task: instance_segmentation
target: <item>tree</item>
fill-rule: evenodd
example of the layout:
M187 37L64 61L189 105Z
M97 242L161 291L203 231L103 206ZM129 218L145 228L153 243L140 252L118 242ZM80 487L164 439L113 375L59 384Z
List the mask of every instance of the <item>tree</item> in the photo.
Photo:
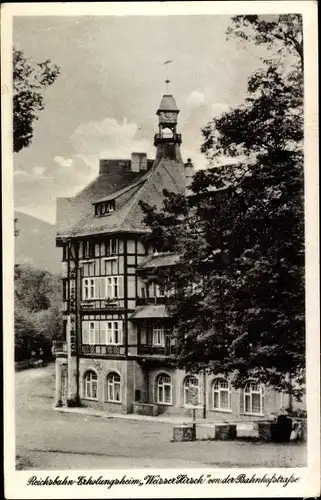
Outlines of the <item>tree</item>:
M51 274L42 270L37 270L27 265L15 266L15 351L16 360L19 361L30 358L33 351L38 356L44 359L51 359L51 347L53 338L61 338L63 331L62 304L62 290L60 277Z
M14 152L18 152L25 147L30 146L33 136L34 128L34 123L38 118L38 113L44 109L43 96L43 91L48 87L53 84L59 74L59 68L48 60L39 62L25 57L23 51L13 47L13 132L14 136L13 138Z
M263 61L263 67L249 78L247 97L244 104L212 120L203 129L204 142L201 149L211 163L211 168L196 173L191 187L193 194L188 198L166 193L164 208L159 214L153 207L143 206L146 214L145 220L152 230L149 238L159 250L180 252L181 258L175 269L158 271L151 277L177 290L172 309L180 339L179 365L191 371L206 369L217 374L231 375L234 387L241 387L250 376L280 391L289 391L299 398L302 393L305 364L304 297L303 122L303 85L302 32L300 16L279 16L278 21L266 22L255 16L236 16L229 33L277 49L270 59ZM216 160L226 155L235 158L235 164L218 166Z

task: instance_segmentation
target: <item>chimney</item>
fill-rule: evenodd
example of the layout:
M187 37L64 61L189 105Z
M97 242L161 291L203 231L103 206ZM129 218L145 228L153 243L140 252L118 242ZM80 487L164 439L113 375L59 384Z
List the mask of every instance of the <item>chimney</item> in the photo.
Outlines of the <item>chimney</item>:
M134 172L146 171L147 169L147 154L145 153L141 153L133 152L131 155L131 170Z

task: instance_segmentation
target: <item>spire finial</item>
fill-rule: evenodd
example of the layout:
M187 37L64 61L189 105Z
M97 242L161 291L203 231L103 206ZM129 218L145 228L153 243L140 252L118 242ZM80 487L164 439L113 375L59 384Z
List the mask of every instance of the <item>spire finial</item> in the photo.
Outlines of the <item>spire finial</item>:
M168 60L164 62L164 66L166 66L167 72L167 79L165 80L166 86L166 92L168 95L169 91L169 84L170 82L168 74L168 65L172 63L174 61L170 60Z

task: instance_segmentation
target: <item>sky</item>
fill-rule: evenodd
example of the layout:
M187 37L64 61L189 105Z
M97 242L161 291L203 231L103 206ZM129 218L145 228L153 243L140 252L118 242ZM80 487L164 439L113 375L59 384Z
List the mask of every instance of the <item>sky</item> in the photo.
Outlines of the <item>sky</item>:
M49 59L60 67L60 74L55 83L44 92L44 108L35 124L32 144L14 156L15 209L53 223L56 217L56 198L74 195L98 175L100 158L129 158L132 151L147 153L150 158L154 157L153 136L157 129L157 110L162 96L166 91L165 79L170 78L170 92L175 98L179 109L178 130L182 135L182 149L183 161L190 157L197 169L206 167L206 158L199 152L202 141L201 129L214 117L242 103L246 96L247 79L261 64L262 48L248 45L234 38L227 39L225 32L231 21L227 16L183 16L125 16L121 17L105 16L52 16L18 17L14 18L13 43L28 56L39 61ZM166 60L172 60L172 64L164 65Z

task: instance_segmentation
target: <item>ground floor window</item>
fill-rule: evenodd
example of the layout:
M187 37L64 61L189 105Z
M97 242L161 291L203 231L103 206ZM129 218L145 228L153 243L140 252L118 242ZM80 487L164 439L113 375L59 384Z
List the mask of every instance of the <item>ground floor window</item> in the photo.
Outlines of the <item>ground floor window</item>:
M184 405L187 406L199 406L200 404L199 382L197 378L194 376L187 376L184 382Z
M263 414L264 410L264 389L263 385L255 382L250 382L245 385L244 391L244 412L250 414Z
M97 374L93 371L88 371L85 373L84 380L84 398L97 400L98 396L98 381Z
M222 378L214 380L212 387L212 392L213 410L231 410L231 394L230 385L228 381Z
M121 401L121 378L119 374L112 372L114 373L110 373L107 377L107 401L120 403Z
M172 404L172 384L171 377L166 374L162 374L157 377L156 387L157 389L157 403L162 404Z

